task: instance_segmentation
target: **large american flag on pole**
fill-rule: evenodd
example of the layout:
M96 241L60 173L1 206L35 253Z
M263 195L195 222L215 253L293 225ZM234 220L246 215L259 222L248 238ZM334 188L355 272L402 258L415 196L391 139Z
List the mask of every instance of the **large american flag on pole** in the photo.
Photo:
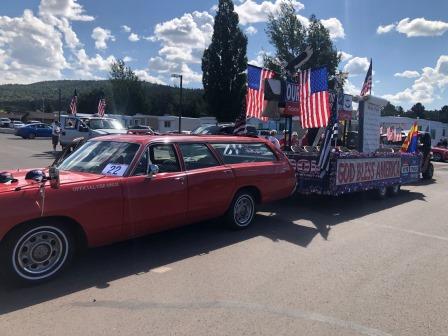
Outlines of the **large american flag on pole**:
M257 67L252 65L248 65L248 72L247 77L248 83L246 99L247 110L245 115L255 117L261 119L266 119L262 114L264 106L264 84L266 79L270 79L274 77L275 73L267 69Z
M371 94L372 86L372 59L371 59L369 68L367 72L363 86L361 91L360 96L364 96L368 94Z
M77 113L77 98L78 98L76 89L75 88L74 94L71 100L69 108L72 115L76 115Z
M327 68L323 67L324 68L311 69L305 70L299 73L299 95L300 113L302 128L318 128L327 126L330 111L328 89L328 73Z
M98 112L97 112L100 117L104 117L106 105L106 101L104 95L103 97L99 99L98 108Z

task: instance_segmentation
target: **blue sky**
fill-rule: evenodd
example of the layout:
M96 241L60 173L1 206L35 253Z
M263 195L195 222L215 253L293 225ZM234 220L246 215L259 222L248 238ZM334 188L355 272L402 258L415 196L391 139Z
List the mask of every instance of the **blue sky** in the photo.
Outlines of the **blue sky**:
M108 64L115 58L124 58L142 79L159 83L176 84L170 78L170 73L182 73L188 87L201 87L200 58L204 48L210 43L216 0L187 1L183 0L150 1L138 0L97 0L93 1L79 0L3 0L0 5L0 57L1 83L25 83L55 79L86 79L107 77ZM388 99L393 103L408 108L419 100L428 108L439 108L448 103L448 0L434 0L429 3L418 1L311 0L295 1L298 17L305 24L310 14L316 14L330 30L336 48L344 54L344 61L339 66L350 73L347 91L358 94L368 66L369 58L373 58L374 80L374 94ZM240 17L241 26L249 37L248 58L253 63L259 62L261 52L272 52L264 31L266 23L267 13L276 11L281 0L236 0L235 5Z

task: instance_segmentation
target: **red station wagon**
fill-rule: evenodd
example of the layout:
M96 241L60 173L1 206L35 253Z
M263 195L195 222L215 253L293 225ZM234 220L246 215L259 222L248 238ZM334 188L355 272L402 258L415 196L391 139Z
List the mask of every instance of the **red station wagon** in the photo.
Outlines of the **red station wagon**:
M240 229L248 227L253 220L257 204L285 198L293 192L296 182L295 173L287 158L269 142L259 138L228 136L182 136L176 135L160 136L121 135L95 138L85 143L55 167L42 170L19 170L0 173L0 267L9 279L33 283L49 279L61 272L69 263L78 248L100 246L224 215L231 228Z

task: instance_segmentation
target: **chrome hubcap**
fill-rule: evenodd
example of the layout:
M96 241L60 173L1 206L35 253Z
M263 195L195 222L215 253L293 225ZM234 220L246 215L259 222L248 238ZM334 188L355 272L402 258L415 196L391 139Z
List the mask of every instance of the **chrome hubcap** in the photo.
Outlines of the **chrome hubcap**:
M68 242L64 233L56 228L52 227L50 228L38 228L27 233L19 240L14 249L13 256L13 265L16 271L23 277L27 279L41 279L49 276L55 273L63 264L67 256L68 248Z
M234 208L234 216L235 222L239 225L243 226L247 224L252 219L254 211L254 204L252 199L248 196L241 196L236 202Z

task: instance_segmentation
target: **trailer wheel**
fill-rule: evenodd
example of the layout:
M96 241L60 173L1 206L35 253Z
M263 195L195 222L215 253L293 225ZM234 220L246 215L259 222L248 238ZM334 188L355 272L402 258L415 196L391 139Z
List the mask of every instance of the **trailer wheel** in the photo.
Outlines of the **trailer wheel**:
M376 191L376 195L377 199L382 199L386 198L388 193L387 191L388 191L386 187L384 186L377 188Z
M401 185L397 184L392 186L390 186L388 191L391 196L395 196L399 194L401 190Z
M429 163L428 167L426 171L422 173L422 176L424 180L431 180L433 177L434 171L434 167L432 163Z

